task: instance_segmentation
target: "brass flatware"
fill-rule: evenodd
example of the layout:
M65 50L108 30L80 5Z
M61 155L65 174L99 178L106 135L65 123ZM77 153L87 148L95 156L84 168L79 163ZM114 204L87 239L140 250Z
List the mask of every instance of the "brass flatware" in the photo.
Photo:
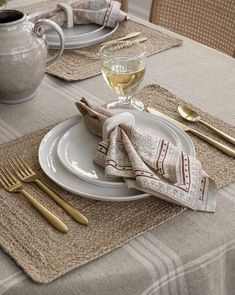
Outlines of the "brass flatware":
M153 108L149 107L147 107L147 111L160 117L164 118L169 121L170 121L184 131L189 132L195 135L201 139L212 145L226 154L230 156L235 157L235 150L207 136L202 133L201 133L178 121L160 112Z
M105 45L107 44L111 44L116 42L119 41L127 40L138 36L142 33L138 32L133 32L124 36L117 38L111 40L100 44L95 45L86 49L87 48L81 49L77 49L73 51L77 53L79 53L78 54L87 56L99 53L100 48Z
M105 45L107 44L111 44L116 42L119 41L127 40L138 36L142 33L140 32L131 32L133 33L128 33L127 35L117 38L110 40L111 41L104 42L101 44L96 45L91 47L92 48L86 49L81 49L73 50L77 53L83 55L87 55L92 54L99 53L100 48Z
M12 193L21 193L35 209L39 212L46 218L49 223L59 231L63 233L67 233L68 229L66 225L57 217L42 205L28 193L25 191L20 181L16 179L16 177L6 168L0 170L0 182L4 189L9 192Z
M84 225L88 225L88 221L86 217L76 209L74 208L68 203L55 193L38 178L36 174L31 168L23 159L16 155L15 157L11 157L8 161L8 162L16 174L17 176L21 181L26 182L34 183L41 189L46 193L59 205L75 220L80 223Z
M110 41L103 42L101 45L102 46L109 44L111 44L115 43L119 41L124 41L138 36L142 33L140 32L132 32L130 33L129 33L126 35L125 36L110 40Z
M99 49L98 51L94 51L80 50L74 50L74 52L79 53L77 54L83 55L91 59L96 59L96 60L100 58ZM130 42L130 44L141 43L147 41L147 38L145 37L140 37L142 38L138 38L128 42ZM114 41L113 43L115 43Z
M201 119L199 114L191 108L183 106L178 106L178 111L181 116L182 117L186 120L192 122L199 122L216 133L223 138L234 145L235 145L235 138L225 133L218 129Z

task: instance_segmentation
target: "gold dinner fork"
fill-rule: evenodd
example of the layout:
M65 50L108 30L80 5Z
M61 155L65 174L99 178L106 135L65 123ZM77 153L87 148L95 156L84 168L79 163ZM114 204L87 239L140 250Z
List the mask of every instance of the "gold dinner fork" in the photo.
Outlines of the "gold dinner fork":
M115 38L108 41L104 42L100 44L95 45L86 49L76 49L75 52L84 55L90 55L97 54L102 46L106 45L107 44L115 43L119 41L123 41L131 39L140 35L142 33L140 32L130 32L132 33L128 33L128 34L121 37Z
M9 192L12 193L21 193L35 209L39 212L46 218L49 223L59 231L63 233L67 233L68 229L66 225L57 217L42 205L28 193L25 191L20 181L16 179L16 178L7 168L3 169L0 170L0 182L4 189Z
M8 161L10 165L16 174L19 179L24 182L34 183L50 196L55 202L59 205L75 220L80 223L84 225L85 225L89 224L87 219L84 215L74 208L68 203L55 193L40 180L39 179L36 174L24 160L17 155L15 157L11 157Z
M100 58L100 54L99 50L93 50L95 51L81 49L80 51L80 49L76 49L75 51L74 49L74 52L80 55L83 55L91 59L92 59L96 60ZM131 44L141 43L147 41L147 38L145 37L140 37L142 38L138 38L132 41L126 41L126 44L132 45ZM114 41L113 43L115 43ZM111 42L110 44L112 44Z

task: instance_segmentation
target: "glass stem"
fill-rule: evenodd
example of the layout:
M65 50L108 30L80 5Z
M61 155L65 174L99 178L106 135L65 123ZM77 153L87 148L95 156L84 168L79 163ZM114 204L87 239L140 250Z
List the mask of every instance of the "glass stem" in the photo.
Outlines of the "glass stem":
M131 96L130 95L128 96L119 96L119 99L120 103L125 104L130 104L131 102Z

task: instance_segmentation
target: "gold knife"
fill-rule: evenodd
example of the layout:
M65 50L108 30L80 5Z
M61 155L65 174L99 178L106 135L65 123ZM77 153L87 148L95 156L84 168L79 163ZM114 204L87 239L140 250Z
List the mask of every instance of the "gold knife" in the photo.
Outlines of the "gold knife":
M150 113L154 114L171 122L175 125L181 129L186 132L190 132L190 133L195 135L201 139L212 145L226 154L230 156L235 157L235 150L209 137L182 123L158 111L155 108L149 107L148 106L146 110Z
M114 39L113 39L109 41L103 42L100 46L106 45L109 44L115 43L119 41L123 41L126 40L131 39L140 35L142 33L140 32L132 32L124 36Z
M101 47L107 44L111 44L115 43L119 41L128 40L138 36L142 33L140 32L131 32L124 36L113 39L91 47L86 49L87 48L81 49L83 48L74 50L74 52L79 53L77 54L84 55L90 57L90 56L98 54Z

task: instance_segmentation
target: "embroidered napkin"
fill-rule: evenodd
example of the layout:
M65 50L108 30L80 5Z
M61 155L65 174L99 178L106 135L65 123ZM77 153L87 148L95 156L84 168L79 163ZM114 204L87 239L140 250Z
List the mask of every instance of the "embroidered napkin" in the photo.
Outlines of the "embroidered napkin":
M113 28L116 24L116 22L120 22L127 18L127 14L120 10L121 3L117 1L101 0L73 0L65 3L58 4L57 9L52 11L43 12L35 17L30 19L30 21L35 22L40 19L49 19L55 22L60 26L71 27L74 25L92 23Z
M174 145L163 139L155 137L140 129L135 126L135 117L130 113L114 114L110 111L83 99L76 104L83 117L86 127L93 133L102 137L104 139L99 144L97 153L94 160L98 165L104 167L107 176L114 176L123 177L127 183L128 187L132 187L171 202L196 210L214 212L216 205L216 197L217 191L215 183L203 170L200 161L194 158L180 150Z

